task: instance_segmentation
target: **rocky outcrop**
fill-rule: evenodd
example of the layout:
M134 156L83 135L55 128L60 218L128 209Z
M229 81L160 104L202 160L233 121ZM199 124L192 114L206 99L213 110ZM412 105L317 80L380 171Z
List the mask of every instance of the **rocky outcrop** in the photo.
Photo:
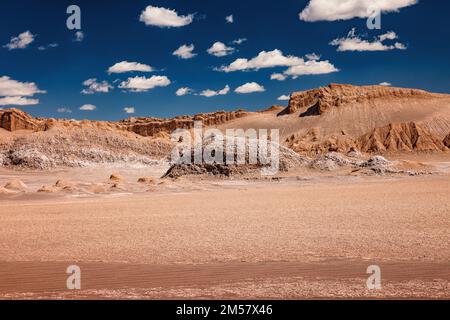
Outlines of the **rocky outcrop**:
M234 136L233 141L238 145L244 146L245 154L238 154L237 148L234 148L234 154L227 153L227 141L218 140L210 139L212 140L205 139L203 142L204 153L214 154L214 159L210 159L207 162L204 157L195 164L196 150L191 147L189 158L184 154L182 159L175 160L163 178L177 178L182 176L199 175L228 176L267 172L277 173L277 171L286 172L301 165L308 163L310 159L296 153L290 149L280 145L278 143L264 140L250 139ZM266 152L261 151L261 147L265 144L267 144ZM271 154L272 150L278 150L277 154ZM184 149L181 153L187 152Z
M5 110L0 110L0 128L13 132L19 130L45 131L54 126L63 127L67 127L92 128L110 130L126 130L144 136L165 137L177 129L190 129L194 127L194 121L201 121L204 126L211 126L223 124L229 121L247 116L252 113L241 110L228 112L222 111L212 113L200 114L193 116L182 116L170 119L165 119L148 117L140 118L131 118L117 122L108 122L84 120L80 121L48 119L42 119L34 118L28 114L18 109L9 109Z
M322 137L319 128L313 128L309 130L303 135L294 134L287 138L285 142L286 146L298 153L309 154L324 154L330 152L337 152L344 153L356 149L355 140L344 132L338 135L333 135L326 137Z
M247 116L251 113L241 110L229 112L221 111L213 113L200 114L193 116L182 116L171 119L149 118L130 118L119 122L119 124L125 127L126 129L142 136L155 136L161 133L165 133L169 134L178 129L190 129L194 127L194 121L201 121L204 126L210 126L223 124L229 121Z
M25 130L42 131L47 130L49 126L45 120L37 119L33 118L28 114L20 110L16 109L10 109L6 110L0 110L0 128L10 131Z
M331 109L346 104L354 102L360 102L364 100L381 98L386 97L397 98L417 96L431 96L434 95L422 90L397 88L381 86L357 86L342 84L330 84L330 85L307 91L292 93L288 107L282 111L279 115L293 114L300 111L300 117L311 116L318 116Z
M408 152L413 151L443 151L448 150L447 148L441 140L419 125L413 122L408 123L390 124L384 127L374 129L370 132L360 137L356 142L359 149L363 152L367 152L371 153L378 152L395 152L404 151Z
M267 113L280 112L286 108L285 106L278 105L274 105L269 108L258 112L263 113Z
M444 139L443 141L444 145L448 148L450 148L450 132Z
M354 151L359 151L367 153L401 152L424 151L444 151L448 150L450 139L450 134L443 142L437 137L421 126L413 122L405 123L390 124L384 127L376 128L356 139L355 139L343 132L339 135L333 135L326 137L322 137L319 128L313 128L303 135L293 135L286 139L285 145L296 152L303 154L325 154L329 152L335 152L346 153Z

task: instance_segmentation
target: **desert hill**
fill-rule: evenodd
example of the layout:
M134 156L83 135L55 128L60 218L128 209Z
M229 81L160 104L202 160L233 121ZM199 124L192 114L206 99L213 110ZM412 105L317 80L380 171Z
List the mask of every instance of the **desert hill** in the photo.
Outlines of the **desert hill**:
M370 100L374 100L382 98L408 98L427 97L437 96L436 94L432 94L422 90L397 88L382 86L363 86L357 87L352 85L338 84L331 84L328 86L306 91L293 93L290 98L289 105L280 115L289 114L293 114L300 110L301 112L300 117L317 115L321 115L329 110L352 103L361 103Z
M427 135L431 135L430 139L442 142L450 132L450 95L430 93L422 90L395 88L380 86L366 86L362 87L349 85L332 84L322 88L292 94L288 106L280 112L275 111L271 112L257 113L241 119L224 124L219 128L270 128L279 129L282 138L286 145L300 152L316 152L337 151L344 152L353 147L370 150L361 145L361 137L378 128L382 128L389 125L402 124L407 126L411 122ZM430 149L428 148L417 148L418 144L413 144L411 150ZM429 150L442 149L440 145ZM388 151L395 150L391 147ZM384 151L382 147L379 151Z
M280 129L281 144L297 152L309 154L357 151L372 153L424 151L447 152L450 140L450 95L430 93L422 90L395 88L379 86L360 86L333 84L328 86L303 92L293 93L287 107L277 106L258 112L240 110L229 112L224 111L165 119L146 117L126 119L118 122L35 118L18 109L0 110L0 165L12 165L42 169L61 166L88 166L92 164L113 163L119 162L145 165L168 155L173 146L169 134L178 128L191 129L195 121L202 121L203 125L220 129Z
M445 151L447 148L441 140L419 125L413 122L408 123L392 124L381 128L377 128L359 138L357 141L358 148L363 152L379 153L389 151L393 152L400 151Z

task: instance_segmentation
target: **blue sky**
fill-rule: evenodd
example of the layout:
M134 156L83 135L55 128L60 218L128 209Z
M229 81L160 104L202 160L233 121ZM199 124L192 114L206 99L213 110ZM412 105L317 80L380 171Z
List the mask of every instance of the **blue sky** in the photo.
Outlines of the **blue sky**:
M35 116L116 120L132 116L170 117L183 114L240 109L257 110L287 102L277 100L280 96L336 82L363 85L387 82L395 86L420 88L437 92L450 93L450 20L447 16L450 10L449 1L429 0L393 0L399 4L398 12L383 12L380 30L368 30L365 18L352 17L353 11L342 13L339 8L324 10L318 0L242 1L210 1L200 0L178 1L30 1L2 2L0 14L0 75L4 88L0 82L0 99L6 107L19 107ZM81 27L84 37L81 41L75 41L75 31L66 28L66 9L71 3L81 7ZM122 61L133 62L152 67L152 72L107 73L109 68ZM181 45L195 45L193 58L185 59L173 54ZM217 56L206 52L216 42L222 42L229 50ZM176 91L181 88L191 88L187 95L177 96ZM144 88L137 86L135 77L145 77ZM82 85L87 79L97 79L92 88ZM82 105L94 105L97 109L89 111L79 110ZM299 16L309 4L311 10L302 21ZM210 90L223 93L208 97L204 96L205 90ZM13 106L18 100L31 101L31 105ZM159 26L167 19L178 26L166 27ZM357 9L369 0L353 0ZM283 75L284 81L270 79L272 74ZM162 15L156 16L149 6L161 9ZM239 45L232 41L243 38L248 39ZM226 17L233 15L233 23L227 23ZM26 91L13 91L16 85ZM126 114L124 107L130 112L134 108L134 114ZM236 94L235 89L246 84L243 88ZM235 59L248 59L234 64ZM151 82L161 85L152 88ZM339 1L330 0L330 6ZM23 38L11 40L21 34ZM334 46L329 43L337 38ZM264 61L272 67L264 67ZM251 60L261 54L260 59Z

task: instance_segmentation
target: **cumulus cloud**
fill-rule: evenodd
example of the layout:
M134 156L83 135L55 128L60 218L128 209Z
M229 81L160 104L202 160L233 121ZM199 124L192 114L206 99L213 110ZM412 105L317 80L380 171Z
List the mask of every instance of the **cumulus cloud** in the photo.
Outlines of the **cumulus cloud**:
M3 46L9 50L22 49L23 49L27 48L30 44L34 42L36 35L33 35L30 31L26 31L15 37L12 37L9 43Z
M115 64L109 68L107 72L110 74L115 73L140 72L151 72L155 70L149 65L144 64L136 62L121 61L121 62Z
M78 31L75 33L75 37L74 41L77 42L81 42L83 41L85 36L83 32L84 31Z
M395 12L402 8L417 4L419 0L347 0L343 2L342 0L311 0L304 10L299 15L300 19L308 22L321 21L327 21L346 20L354 18L366 18L372 15L375 8L384 13Z
M251 70L258 70L264 68L269 68L285 66L290 66L295 65L301 63L303 59L293 56L284 56L280 50L276 49L272 51L264 51L260 52L257 56L249 60L244 58L237 59L229 65L220 67L218 70L226 72L242 71Z
M57 111L59 113L70 113L68 114L72 113L72 110L70 108L62 107L60 108L58 108Z
M125 113L130 114L134 114L135 112L135 108L133 107L125 107L124 110Z
M316 75L327 74L339 71L336 67L327 61L320 61L311 60L305 61L303 63L289 67L284 73L285 75L290 76L295 79L300 76L307 75Z
M229 47L224 44L225 43L220 42L216 42L206 51L211 55L213 55L217 57L221 57L226 56L231 54L236 50L232 47Z
M0 79L0 96L31 96L42 93L46 93L46 91L40 90L34 82L22 82L14 80L7 76L2 76Z
M83 111L92 111L96 110L96 106L91 104L86 104L82 106L79 109Z
M238 45L242 44L243 42L247 41L247 38L238 38L240 39L233 40L232 43Z
M39 104L39 100L37 99L28 98L24 97L17 96L14 96L10 97L0 97L0 106L13 105L22 106L35 105Z
M193 51L195 48L196 47L192 44L190 45L183 45L173 52L173 55L180 57L178 58L186 59L190 59L196 56L198 54L193 53Z
M168 28L173 27L180 27L188 25L192 23L194 15L193 14L185 15L187 16L180 15L174 10L169 9L161 7L147 6L145 10L141 13L140 17L140 21L148 25L155 26L163 28L166 27Z
M127 90L134 92L145 92L157 87L165 87L171 84L171 82L168 77L164 76L153 76L149 78L143 77L138 77L128 78L127 80L120 83L119 88Z
M277 98L277 100L282 101L286 101L290 100L290 96L286 95L281 95L281 96Z
M107 93L114 88L106 81L98 82L97 79L93 78L87 80L83 82L83 85L87 87L80 92L84 94L105 93Z
M380 83L379 84L379 85L384 86L391 86L392 84L388 82L382 82Z
M39 104L39 100L32 97L36 94L41 94L46 93L46 91L40 90L35 83L31 82L22 82L14 80L7 76L2 76L0 79L0 105L4 106L9 105L17 105L22 106Z
M398 37L394 31L390 31L375 38L371 41L364 39L360 36L356 34L356 30L357 29L353 28L346 37L334 39L334 40L330 42L330 45L337 46L337 51L343 52L346 51L387 51L397 49L401 50L405 50L406 46L400 42L396 42L392 44L386 44L385 41L387 40L391 41L397 39Z
M227 85L221 90L215 91L210 89L204 90L199 94L200 96L209 97L213 97L219 95L225 95L229 93L230 89L231 88Z
M279 73L273 73L270 78L272 80L283 81L287 79L287 76L283 74Z
M179 88L176 92L177 97L178 96L183 96L191 93L194 91L191 88L187 87L181 87L183 88Z
M226 22L231 24L234 23L234 19L233 15L230 15L225 17Z
M236 93L243 94L258 92L264 92L265 90L265 88L257 83L255 82L251 82L240 86L237 88L235 90Z
M276 49L272 51L262 51L255 57L249 60L244 58L237 59L229 65L216 68L216 71L230 72L239 71L258 70L263 68L288 67L288 68L283 74L287 76L297 77L303 75L312 75L332 73L338 71L336 67L328 61L305 60L304 58L293 56L285 56L282 51ZM282 77L276 76L280 79Z

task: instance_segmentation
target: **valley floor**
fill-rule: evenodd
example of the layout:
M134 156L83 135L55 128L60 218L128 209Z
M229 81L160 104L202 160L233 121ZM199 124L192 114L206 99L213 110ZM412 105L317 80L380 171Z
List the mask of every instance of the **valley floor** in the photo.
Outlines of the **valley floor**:
M72 195L51 195L31 198L23 196L0 200L0 298L51 298L74 299L82 298L131 299L190 298L277 298L286 299L309 298L358 298L362 297L385 298L450 298L450 176L446 174L411 177L323 176L307 179L289 179L278 181L191 181L185 189L169 184L164 191L106 194L93 197L76 197ZM81 291L66 290L66 267L77 264L81 269ZM368 291L366 270L369 265L378 265L381 269L382 289Z

